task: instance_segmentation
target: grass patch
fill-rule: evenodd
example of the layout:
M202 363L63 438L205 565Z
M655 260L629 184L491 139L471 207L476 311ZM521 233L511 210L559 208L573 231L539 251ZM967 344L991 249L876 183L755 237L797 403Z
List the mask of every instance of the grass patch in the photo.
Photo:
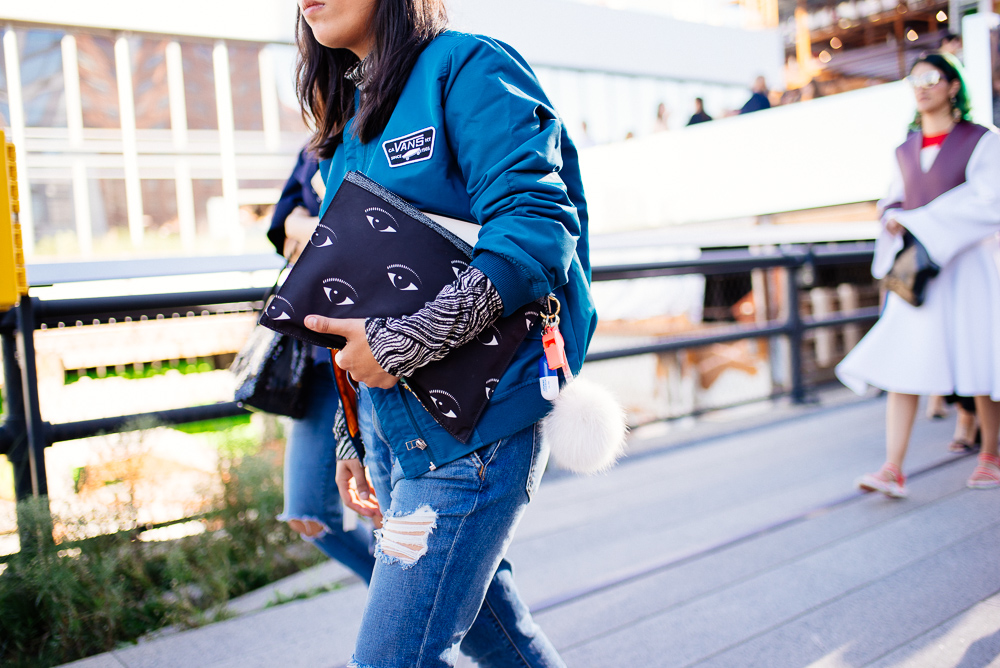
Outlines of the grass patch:
M304 591L289 595L284 594L280 592L276 592L273 597L264 607L265 609L272 608L288 603L301 600L305 600L327 593L339 590L344 586L340 583L332 583L318 586Z
M100 369L94 368L83 370L66 370L64 377L64 384L69 385L79 381L84 378L97 379L118 377L132 380L150 378L176 371L184 375L208 372L218 370L213 358L206 358L191 362L184 360L172 360L165 363L144 365L142 369L138 370L132 365L126 365L118 367L113 366Z
M275 452L258 452L229 459L222 468L223 490L205 518L206 533L168 542L148 543L139 539L142 528L134 524L134 508L122 510L119 523L125 530L113 535L95 536L87 534L93 518L53 517L45 504L33 499L18 505L18 524L28 539L21 552L8 560L0 576L0 665L12 668L36 668L68 662L113 649L165 626L194 627L226 616L225 603L235 597L322 561L321 553L302 541L286 524L275 519L283 504L281 470ZM51 537L54 522L63 540L56 544Z
M215 419L185 424L171 425L171 428L181 432L189 434L216 433L229 430L244 425L250 425L252 415L247 414Z

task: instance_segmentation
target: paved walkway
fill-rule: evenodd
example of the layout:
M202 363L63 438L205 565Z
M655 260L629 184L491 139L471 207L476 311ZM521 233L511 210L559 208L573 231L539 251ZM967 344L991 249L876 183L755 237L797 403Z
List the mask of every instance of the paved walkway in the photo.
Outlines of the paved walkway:
M556 475L547 478L521 525L510 552L522 593L571 668L704 666L714 668L871 667L974 668L1000 665L1000 491L970 491L963 485L975 462L945 452L953 421L918 422L909 459L911 498L901 501L852 492L852 479L882 463L884 400L851 401L838 394L812 409L779 408L758 416L742 415L736 424L702 422L693 432L675 431L635 441L632 456L607 476L587 479ZM364 586L348 577L340 589L305 600L260 609L272 591L236 602L245 612L235 619L162 637L71 665L81 668L210 667L340 667L349 659L365 596ZM278 585L284 595L348 576L333 565Z

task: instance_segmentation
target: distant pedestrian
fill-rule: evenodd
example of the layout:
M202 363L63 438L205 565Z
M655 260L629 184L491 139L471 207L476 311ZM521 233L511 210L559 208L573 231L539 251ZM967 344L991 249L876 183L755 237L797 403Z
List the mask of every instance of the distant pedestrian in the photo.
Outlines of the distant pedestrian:
M695 100L695 113L692 115L687 124L689 126L714 120L713 118L704 111L704 102L702 98L698 97Z
M739 113L744 114L750 113L770 108L771 106L768 96L768 88L764 76L758 76L755 80L751 88L752 94L750 98L741 109Z
M973 396L981 430L982 454L966 485L976 489L1000 487L1000 459L997 455L1000 408L1000 253L996 234L1000 231L1000 137L995 131L969 122L969 99L959 63L952 55L933 53L919 58L908 77L916 95L917 117L914 130L896 152L896 173L889 195L881 203L883 229L877 241L872 272L876 278L885 277L906 241L921 243L941 272L928 283L922 305L916 307L890 291L880 320L836 369L839 379L859 394L870 385L889 391L886 424L887 460L879 471L862 476L857 483L862 490L879 491L891 497L906 497L905 477L902 468L921 394Z
M963 45L962 36L949 32L942 37L939 48L940 52L949 54L962 61L963 51Z
M337 440L334 434L334 420L340 401L339 389L335 378L330 351L316 347L313 356L313 366L305 392L308 396L307 413L303 418L292 420L285 448L284 467L284 511L279 518L287 522L291 528L329 557L342 563L367 583L371 580L375 560L371 550L374 544L371 528L364 525L345 531L343 509L339 492L334 482L337 463ZM304 148L276 206L268 236L278 252L294 263L311 238L317 226L321 199L314 184L318 174L318 163L315 155Z
M658 105L652 131L655 133L667 131L669 130L669 112L665 104L662 102Z

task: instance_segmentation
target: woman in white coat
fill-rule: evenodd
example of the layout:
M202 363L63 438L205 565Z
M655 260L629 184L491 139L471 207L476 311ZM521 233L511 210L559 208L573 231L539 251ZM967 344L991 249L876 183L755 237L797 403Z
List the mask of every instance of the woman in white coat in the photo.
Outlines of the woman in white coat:
M982 451L967 486L980 489L1000 486L1000 460L997 456L997 440L1000 427L1000 174L1000 136L993 130L968 122L968 97L957 60L936 52L919 58L908 77L916 97L917 117L908 139L897 149L896 174L888 197L879 203L884 228L877 242L872 272L877 279L886 276L908 232L922 244L941 271L927 286L924 303L917 308L890 291L880 320L837 368L838 378L858 394L871 385L888 391L886 430L887 461L879 471L860 477L858 487L897 498L906 496L905 477L901 470L921 394L974 396L982 430Z

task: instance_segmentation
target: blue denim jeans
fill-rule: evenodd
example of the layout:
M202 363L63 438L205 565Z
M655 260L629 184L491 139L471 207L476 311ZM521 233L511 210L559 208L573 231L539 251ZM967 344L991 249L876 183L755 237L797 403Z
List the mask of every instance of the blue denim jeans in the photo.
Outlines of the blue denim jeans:
M278 518L282 520L312 520L323 526L321 533L311 538L304 537L328 556L342 563L366 582L371 580L374 564L371 529L363 524L353 531L343 532L343 514L340 496L335 482L336 464L336 442L332 429L339 400L330 362L315 364L307 413L304 418L292 421L292 429L286 444L284 470L284 512Z
M504 556L531 495L536 491L549 454L534 426L416 478L406 480L381 430L364 387L358 402L362 430L367 439L366 459L385 518L376 549L377 561L351 667L367 668L419 668L454 665L460 649L483 667L565 667L554 647L532 619L515 586L511 567Z

